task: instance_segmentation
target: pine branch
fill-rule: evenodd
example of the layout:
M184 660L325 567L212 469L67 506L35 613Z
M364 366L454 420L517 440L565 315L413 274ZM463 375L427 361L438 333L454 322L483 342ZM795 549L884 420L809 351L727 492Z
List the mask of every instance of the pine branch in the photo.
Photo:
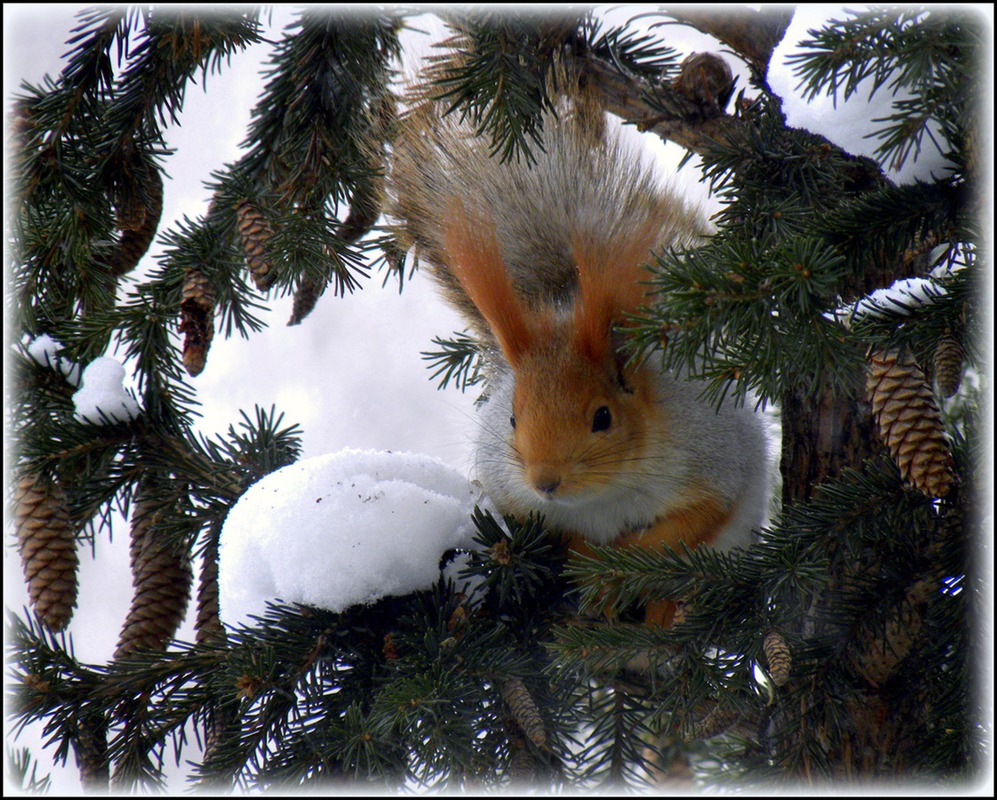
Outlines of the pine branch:
M547 13L514 16L476 11L450 11L444 16L454 35L445 43L453 55L436 59L426 77L429 84L428 99L446 104L446 113L457 112L470 119L478 134L491 138L493 155L500 155L502 161L530 157L530 147L539 144L542 113L553 108L549 83L555 81L552 58L559 48L573 37L579 22L576 12L554 15Z
M79 13L80 21L66 43L76 46L66 54L66 63L60 77L67 95L62 123L57 130L61 133L65 131L81 107L86 111L92 112L101 99L113 93L114 79L114 69L110 52L113 45L117 44L117 64L120 66L132 29L136 25L140 12L136 9L127 10L113 9L92 9ZM86 113L75 121L86 124Z
M49 743L55 746L51 756L56 764L64 764L71 748L78 750L86 744L80 739L87 734L79 725L80 718L91 714L102 715L100 709L93 706L90 699L103 682L103 669L78 662L64 634L54 634L27 614L23 619L8 611L7 627L11 672L20 690L15 695L16 703L12 710L15 734L31 722L44 720Z
M430 377L434 380L440 376L438 389L444 390L452 380L462 392L468 387L480 383L483 379L481 372L481 349L478 341L464 334L456 334L453 339L447 340L435 337L432 342L441 347L441 350L424 352L420 354L430 368L434 370Z
M650 132L667 141L672 141L696 153L704 153L716 142L724 143L734 140L744 131L745 123L737 117L721 114L704 117L699 106L664 83L652 82L627 72L593 55L577 58L577 69L600 100L605 110L636 126L638 130Z
M120 132L115 140L100 150L100 157L106 163L135 138L158 138L160 129L170 123L177 124L187 82L200 69L204 75L217 70L234 53L259 40L258 25L253 12L244 16L218 15L208 18L187 12L147 11L144 15L145 28L143 39L129 50L130 62L118 80L114 97L106 111L109 127Z
M729 7L722 10L716 9L700 11L692 7L666 8L666 13L675 20L712 36L731 48L749 64L755 75L762 79L766 76L773 51L780 42L795 12L792 8L768 8L757 10L744 7Z
M791 60L810 98L824 90L836 98L840 91L845 100L863 86L872 95L884 87L895 96L892 115L880 120L893 123L875 134L883 140L876 153L898 171L912 153L919 153L924 137L931 139L937 150L952 157L964 143L964 131L973 125L979 100L977 65L983 43L981 25L961 13L943 14L933 9L874 9L853 13L850 19L832 21L819 31L809 31L811 39L803 43L808 50L795 55ZM932 130L935 126L946 142L935 141Z

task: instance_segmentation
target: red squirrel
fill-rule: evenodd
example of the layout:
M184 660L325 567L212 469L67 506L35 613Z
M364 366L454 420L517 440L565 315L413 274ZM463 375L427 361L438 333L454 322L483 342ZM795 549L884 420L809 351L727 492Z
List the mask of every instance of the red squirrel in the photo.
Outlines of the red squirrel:
M620 352L621 324L652 299L646 296L654 250L693 242L707 231L699 215L663 186L640 154L600 126L598 134L572 114L545 116L541 145L531 148L536 162L492 158L490 143L459 123L416 114L397 144L393 174L395 209L405 235L453 305L461 311L482 345L487 386L475 448L476 478L499 511L521 517L540 511L549 529L562 534L572 549L585 553L590 544L653 548L663 545L726 549L750 543L752 531L765 522L770 490L770 458L765 417L748 404L725 402L719 410L701 395L704 384L661 368L653 357L634 365ZM672 602L649 599L646 621L668 627L675 609Z

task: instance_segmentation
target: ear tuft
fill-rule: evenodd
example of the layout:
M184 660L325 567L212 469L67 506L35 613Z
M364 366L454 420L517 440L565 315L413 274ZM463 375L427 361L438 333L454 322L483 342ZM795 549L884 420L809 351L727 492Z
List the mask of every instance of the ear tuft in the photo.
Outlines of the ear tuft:
M510 365L515 369L526 351L533 347L538 334L514 289L501 254L494 223L486 211L479 208L469 208L458 198L453 198L448 204L444 222L443 240L447 263L464 290L489 325Z
M572 240L572 252L578 268L578 294L575 301L574 312L575 342L579 352L593 363L603 365L616 358L612 327L623 322L627 314L634 313L645 301L649 274L645 267L651 260L651 251L659 239L660 223L652 216L648 216L639 228L628 231L626 236L600 240L591 235L577 234Z

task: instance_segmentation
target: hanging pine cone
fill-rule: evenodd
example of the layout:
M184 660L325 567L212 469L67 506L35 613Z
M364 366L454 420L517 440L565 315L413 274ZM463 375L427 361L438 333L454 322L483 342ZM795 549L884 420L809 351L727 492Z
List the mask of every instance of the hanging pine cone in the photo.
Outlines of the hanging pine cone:
M517 678L512 678L503 684L503 697L520 729L537 747L542 747L546 742L546 735L542 718L534 700L522 680Z
M236 205L238 228L242 238L245 259L254 283L260 291L266 291L273 285L276 275L267 257L267 243L273 235L273 230L261 210L249 200L243 200Z
M146 204L140 188L134 180L116 187L114 194L113 201L115 213L116 227L122 231L139 231L144 224L147 214Z
M220 620L218 576L218 548L217 541L205 548L199 579L197 594L197 612L195 624L196 642L200 644L210 640L225 641L225 632Z
M964 353L962 343L951 330L947 329L937 343L934 355L934 365L935 379L938 390L943 397L951 397L959 391L963 369Z
M763 648L768 666L768 674L772 681L777 687L785 685L788 680L792 664L791 653L785 640L779 632L773 630L768 633L763 642Z
M516 736L509 741L509 753L508 772L514 789L519 789L530 786L536 778L536 765L528 750L524 738Z
M160 173L153 165L140 173L143 184L140 190L136 190L135 194L145 199L137 202L144 202L142 222L135 229L124 229L117 246L110 260L109 270L114 277L119 277L133 270L148 250L157 232L163 208L163 182ZM135 224L133 219L129 224Z
M294 295L291 316L287 324L291 326L300 324L314 308L325 287L320 285L304 276Z
M78 556L76 550L75 532L69 516L65 495L59 484L31 473L20 478L14 491L15 528L30 600L38 617L51 631L62 631L71 619L77 600L78 587L77 580Z
M192 581L192 572L188 554L179 555L162 541L162 534L156 529L157 517L155 506L147 499L140 497L134 507L131 530L131 556L134 593L131 607L121 632L114 658L120 658L139 648L163 650L178 628L186 612Z
M725 732L741 719L742 714L735 709L717 703L713 708L697 721L692 731L686 736L686 741L692 741L710 739Z
M939 498L946 496L953 482L952 461L939 412L923 372L909 355L900 356L897 350L881 350L871 353L867 388L879 432L897 463L904 478L930 497Z
M912 584L899 604L890 612L885 620L877 623L867 622L861 626L855 640L849 647L847 655L856 672L874 687L880 687L893 675L900 664L910 653L922 629L927 599L931 592L938 589L934 582L922 579Z
M179 331L185 335L183 346L183 365L191 377L200 374L205 366L207 353L213 338L213 319L215 303L215 291L207 277L199 270L189 270L183 287Z
M979 155L979 140L978 123L970 122L964 129L964 136L961 149L963 155L964 165L964 177L971 185L975 183L978 177Z
M84 715L80 721L77 741L75 747L81 782L86 792L107 792L110 776L107 749L107 722L102 714L95 712Z

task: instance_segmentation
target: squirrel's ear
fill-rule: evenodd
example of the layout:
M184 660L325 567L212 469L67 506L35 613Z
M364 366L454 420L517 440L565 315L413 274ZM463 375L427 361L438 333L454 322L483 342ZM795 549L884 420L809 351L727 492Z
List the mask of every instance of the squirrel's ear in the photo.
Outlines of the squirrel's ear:
M578 293L574 306L574 322L576 346L584 357L597 364L604 364L616 355L612 327L625 321L626 314L633 313L645 302L649 274L644 267L652 260L651 251L659 239L660 223L652 217L648 217L640 227L626 231L627 235L599 241L582 233L572 239L572 254L578 268Z
M533 346L537 334L513 287L500 250L494 224L488 214L480 209L468 209L460 199L454 198L449 202L444 222L444 246L449 266L466 293L489 325L510 365L515 368L525 352Z

